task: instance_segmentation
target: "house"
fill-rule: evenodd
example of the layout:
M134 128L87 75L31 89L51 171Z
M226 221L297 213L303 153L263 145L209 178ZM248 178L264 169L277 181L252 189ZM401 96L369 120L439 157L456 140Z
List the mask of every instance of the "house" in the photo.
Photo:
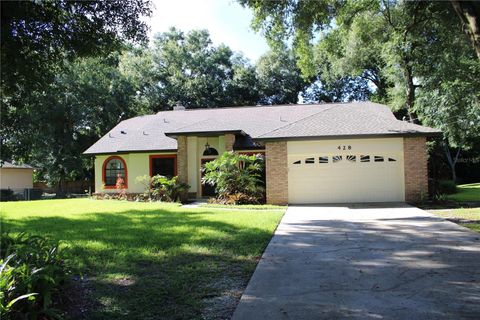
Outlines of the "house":
M274 204L299 203L378 202L407 201L418 201L428 190L426 138L441 134L437 130L403 121L397 120L387 106L369 102L340 103L307 105L262 106L188 110L181 106L174 107L173 111L163 111L153 115L141 116L122 121L84 153L95 156L95 192L115 192L115 183L118 175L124 179L127 193L142 193L144 187L135 181L137 176L160 174L170 176L176 175L191 186L189 196L194 198L212 196L212 189L201 185L202 165L226 151L264 154L266 162L266 188L267 202Z
M5 161L0 161L0 189L10 189L17 193L23 193L25 189L33 189L33 174L34 168L28 165L24 164L20 165Z

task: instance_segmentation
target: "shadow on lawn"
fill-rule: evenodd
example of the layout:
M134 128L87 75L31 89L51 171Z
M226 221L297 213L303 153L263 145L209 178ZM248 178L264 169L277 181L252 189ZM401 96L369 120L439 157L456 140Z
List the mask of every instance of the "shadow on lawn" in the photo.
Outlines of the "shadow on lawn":
M219 296L228 296L215 306L207 318L229 318L260 256L271 237L271 232L255 227L241 228L225 222L208 220L204 214L212 213L207 210L174 212L163 210L140 211L130 210L118 213L94 213L82 215L80 219L70 219L59 217L46 217L4 221L4 227L13 231L25 231L38 234L45 234L66 244L65 253L76 272L85 275L89 286L94 289L89 301L95 301L95 308L82 316L91 319L111 319L115 318L142 319L191 319L204 317L204 301ZM77 310L83 306L73 305L72 319L83 315Z

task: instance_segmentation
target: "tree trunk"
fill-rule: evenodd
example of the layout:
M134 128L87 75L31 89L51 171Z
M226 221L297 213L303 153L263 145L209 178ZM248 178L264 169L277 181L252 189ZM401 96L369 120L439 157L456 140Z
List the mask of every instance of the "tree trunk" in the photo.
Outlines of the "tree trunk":
M412 67L408 65L408 61L407 62L406 60L405 65L404 75L407 86L406 89L406 107L409 118L409 121L414 123L418 123L417 115L416 114L413 110L415 102L415 91L416 87L413 81L412 68Z
M474 1L465 1L451 0L451 3L455 11L459 17L462 23L463 28L465 33L469 36L478 58L480 59L480 2Z
M56 198L65 198L66 193L65 182L65 176L64 172L61 172L60 175L57 186L56 194Z
M447 142L444 142L444 148L447 160L451 170L452 175L452 179L455 183L457 181L456 170L456 164L458 160L458 158L460 154L461 149L459 146L454 158L452 155L449 147Z

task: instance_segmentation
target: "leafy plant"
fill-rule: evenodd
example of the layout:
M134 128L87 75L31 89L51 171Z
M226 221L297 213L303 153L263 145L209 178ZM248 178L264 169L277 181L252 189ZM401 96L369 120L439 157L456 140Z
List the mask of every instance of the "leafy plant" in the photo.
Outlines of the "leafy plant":
M178 181L178 175L170 178L160 175L156 175L152 177L146 175L136 178L136 183L140 183L145 187L145 191L143 196L145 200L159 200L171 202L182 200L182 197L184 194L190 187L188 184Z
M217 201L221 203L238 204L250 204L261 203L264 198L264 184L262 178L262 173L264 169L264 158L260 155L247 155L237 154L233 152L226 152L218 158L205 164L204 170L205 174L202 179L202 183L214 186L217 193Z
M12 201L16 200L16 198L13 191L9 188L7 189L1 189L0 192L0 201Z
M59 303L61 288L66 279L68 272L59 254L58 243L51 241L44 237L22 233L15 236L4 232L1 234L0 253L0 317L8 319L61 319L60 311L53 307Z
M158 195L164 200L174 202L180 199L181 195L191 187L188 184L178 181L178 176L170 178L161 175L157 175L152 177L152 184L154 192L158 192Z
M457 192L457 187L455 181L451 180L440 180L439 183L439 193L444 194L453 194Z
M439 203L443 203L447 202L447 195L443 193L438 193L440 194L436 194L433 199L435 203L436 202Z

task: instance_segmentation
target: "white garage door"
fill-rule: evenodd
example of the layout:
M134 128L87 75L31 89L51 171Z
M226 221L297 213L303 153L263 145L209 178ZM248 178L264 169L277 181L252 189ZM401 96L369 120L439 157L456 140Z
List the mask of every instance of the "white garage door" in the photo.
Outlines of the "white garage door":
M386 202L404 201L403 138L389 138L387 139L360 139L309 141L298 141L288 142L288 175L289 203L295 204L308 203Z

